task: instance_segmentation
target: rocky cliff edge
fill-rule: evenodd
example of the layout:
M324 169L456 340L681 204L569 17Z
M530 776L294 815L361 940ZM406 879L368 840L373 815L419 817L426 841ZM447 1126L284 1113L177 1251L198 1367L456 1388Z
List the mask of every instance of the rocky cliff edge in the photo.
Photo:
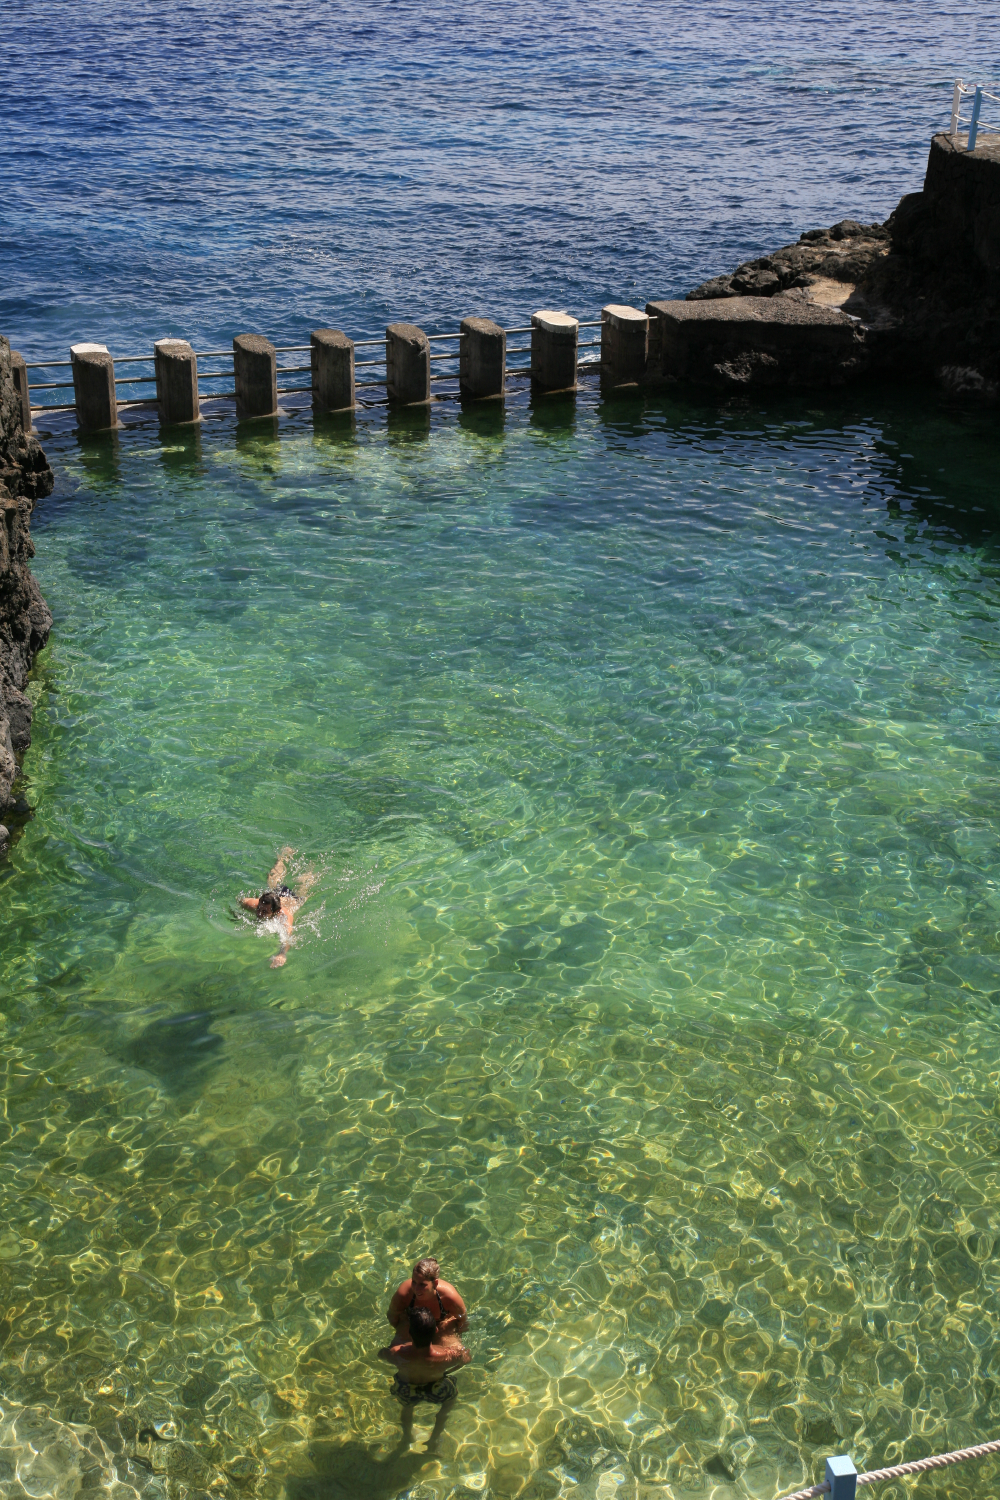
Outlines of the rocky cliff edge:
M932 139L923 190L905 196L883 226L844 219L830 228L806 231L797 243L744 263L731 274L715 277L689 292L687 300L782 298L839 309L858 321L865 343L865 358L857 370L892 383L933 382L961 395L994 403L1000 400L1000 135L984 135L973 152L943 133Z
M31 704L23 691L36 653L45 645L53 619L29 567L34 550L30 532L30 519L36 500L52 491L53 473L37 440L23 431L20 398L12 379L10 345L0 336L0 583L0 815L11 806L10 789L25 751L30 744ZM0 834L0 853L7 840L5 829Z

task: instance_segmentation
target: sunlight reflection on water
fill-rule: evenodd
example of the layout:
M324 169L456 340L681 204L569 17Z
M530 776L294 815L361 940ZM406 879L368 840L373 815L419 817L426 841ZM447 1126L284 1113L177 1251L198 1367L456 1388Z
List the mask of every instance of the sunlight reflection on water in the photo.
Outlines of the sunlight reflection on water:
M583 393L577 407L514 408L485 433L439 412L432 442L403 442L375 417L345 441L295 419L276 441L206 424L179 467L145 432L86 449L55 441L61 488L37 515L38 577L60 623L36 673L37 734L25 771L35 811L2 875L6 1015L0 1280L7 1320L0 1377L21 1452L59 1453L53 1486L111 1468L147 1496L409 1497L770 1495L811 1480L825 1453L850 1449L861 1466L936 1451L987 1436L994 1416L1000 965L995 664L1000 637L994 549L981 517L947 507L978 499L977 434L938 413L864 415L847 402L753 414L611 403ZM387 1295L417 1254L434 1252L471 1304L470 1364L439 1456L395 1453L399 1425L377 1349ZM234 908L288 840L321 874L280 975ZM947 1494L971 1496L986 1470L948 1477ZM170 1441L138 1435L172 1421Z

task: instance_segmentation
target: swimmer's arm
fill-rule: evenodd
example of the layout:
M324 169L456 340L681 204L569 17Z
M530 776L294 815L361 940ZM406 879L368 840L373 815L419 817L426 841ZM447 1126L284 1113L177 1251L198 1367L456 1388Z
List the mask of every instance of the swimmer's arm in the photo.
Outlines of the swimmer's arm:
M450 1352L445 1367L445 1373L458 1369L471 1361L471 1353L463 1346L458 1351Z
M411 1283L408 1278L392 1296L386 1316L389 1323L395 1328L400 1324L403 1312L411 1292Z
M439 1283L439 1289L446 1304L450 1304L444 1317L440 1320L439 1327L441 1332L451 1334L457 1334L466 1330L468 1326L467 1308L461 1296L451 1283Z
M378 1358L388 1363L396 1364L399 1358L397 1350L393 1345L377 1351Z
M241 906L248 910L255 911L257 910L259 903L259 898L241 898L240 903Z

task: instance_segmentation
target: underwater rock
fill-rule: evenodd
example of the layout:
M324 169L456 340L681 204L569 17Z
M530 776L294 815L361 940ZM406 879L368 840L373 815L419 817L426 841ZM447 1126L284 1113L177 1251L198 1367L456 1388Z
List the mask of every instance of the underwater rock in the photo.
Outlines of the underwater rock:
M88 1425L59 1421L41 1406L24 1406L4 1398L0 1412L0 1453L4 1462L0 1470L0 1490L4 1495L43 1497L49 1500L73 1500L80 1494L115 1496L115 1500L163 1500L162 1484L149 1473L148 1468L123 1453L115 1453L97 1431Z
M29 568L34 549L30 534L30 518L36 499L49 493L53 485L53 474L36 439L23 431L21 397L13 382L11 353L8 341L0 335L0 508L3 523L0 527L0 813L8 806L11 784L18 772L18 761L30 744L31 701L22 693L36 653L45 645L53 619Z

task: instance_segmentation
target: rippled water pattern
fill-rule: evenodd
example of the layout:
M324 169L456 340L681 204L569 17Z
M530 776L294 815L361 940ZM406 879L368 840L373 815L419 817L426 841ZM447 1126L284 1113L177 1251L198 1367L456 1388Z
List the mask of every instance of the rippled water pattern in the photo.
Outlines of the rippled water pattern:
M927 409L809 402L749 412L601 401L588 390L579 399L435 413L314 425L309 415L239 433L223 421L162 441L154 426L81 448L70 435L51 445L61 482L37 515L38 573L60 625L35 674L36 732L25 781L35 811L0 876L6 1009L0 1284L6 1315L0 1386L24 1454L59 1452L62 1475L114 1470L147 1497L353 1498L765 1496L811 1481L828 1451L879 1464L982 1439L996 1431L1000 935L997 690L1000 596L989 520L991 429ZM387 1294L415 1256L435 1252L473 1307L461 1394L438 1455L397 1454L398 1418L377 1349ZM286 840L319 876L286 969L268 968L275 945L234 914ZM936 1482L941 1495L983 1494L981 1465Z
M1000 1408L997 1199L1000 951L994 426L914 401L814 399L759 408L603 403L589 386L578 400L475 409L315 424L305 412L239 433L225 420L162 438L153 424L82 445L66 432L47 443L59 486L36 512L37 572L58 624L30 685L38 710L22 788L35 808L0 871L0 1485L5 1499L232 1500L764 1500L814 1478L830 1451L881 1464L997 1435ZM996 24L989 5L834 1L815 16L772 4L403 5L25 4L4 15L3 331L31 359L90 337L132 354L168 332L221 348L240 330L295 343L316 323L371 335L399 316L442 330L474 311L516 322L545 304L592 315L603 302L668 295L819 223L883 217L921 179L929 134L946 122L952 79L988 69ZM416 1255L432 1251L468 1298L472 1357L438 1454L401 1453L387 1369L375 1361L388 1294ZM285 969L237 908L287 841L318 878ZM996 1484L988 1463L923 1481L917 1492L973 1500Z
M705 278L846 215L883 220L905 192L920 188L931 132L948 127L953 79L995 76L997 7L963 0L828 1L816 15L787 4L681 0L481 0L458 7L449 0L191 1L182 5L155 0L17 0L4 14L5 120L0 176L4 213L0 327L28 358L52 358L79 339L97 339L119 355L150 352L154 337L192 337L197 348L227 347L235 333L255 331L298 345L315 325L372 335L400 317L439 332L483 311L514 327L538 307L568 308L590 318L604 304L680 295Z

